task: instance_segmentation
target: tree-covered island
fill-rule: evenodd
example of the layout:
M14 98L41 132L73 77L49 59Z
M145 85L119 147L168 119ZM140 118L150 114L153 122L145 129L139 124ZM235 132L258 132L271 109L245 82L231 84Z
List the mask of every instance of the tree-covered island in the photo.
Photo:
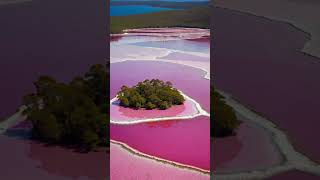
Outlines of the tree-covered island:
M117 97L120 101L120 105L125 107L136 108L134 109L144 108L149 110L154 109L159 109L164 110L169 108L174 105L182 105L185 100L183 96L177 89L173 87L171 82L167 81L167 82L157 79L147 80L140 82L136 85L132 87L122 86L120 91L117 93Z
M223 96L218 93L214 88L212 85L211 90L211 108L213 116L211 117L213 118L211 122L211 137L224 137L229 136L235 134L235 130L237 129L240 124L240 122L237 118L236 114L233 108L226 103Z
M56 144L70 146L88 150L97 148L99 146L107 146L109 138L108 124L109 122L109 105L108 68L100 64L96 65L93 65L84 77L76 77L69 83L62 83L57 81L53 78L48 76L42 76L35 82L36 92L28 95L24 97L23 102L26 107L25 113L27 117L32 123L32 138L51 144Z

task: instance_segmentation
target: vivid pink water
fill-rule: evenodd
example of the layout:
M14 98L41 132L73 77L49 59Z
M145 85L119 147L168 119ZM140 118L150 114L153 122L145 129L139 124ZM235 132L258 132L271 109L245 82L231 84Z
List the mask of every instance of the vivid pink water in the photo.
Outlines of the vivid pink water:
M177 34L181 34L188 31L194 32L189 29L172 29L168 31L165 29L150 29L148 30L134 30L111 44L112 48L116 54L111 55L111 75L110 98L113 98L123 85L132 86L146 79L153 79L157 78L166 81L171 81L175 87L199 103L206 111L210 112L210 81L203 78L205 73L204 71L188 66L162 62L156 62L152 59L160 58L166 55L166 50L160 51L149 47L161 47L185 51L191 50L196 53L191 55L180 53L169 54L170 59L182 60L198 62L210 61L195 55L197 52L206 53L209 46L208 41L201 41L179 40ZM210 170L210 121L208 117L201 116L193 119L183 120L175 120L129 125L119 125L111 124L110 129L110 138L127 144L131 147L146 154L181 163L198 167L203 169ZM129 179L135 178L140 179L150 178L159 179L203 179L202 175L197 178L181 169L175 168L169 165L171 171L169 175L163 173L168 171L167 166L152 160L142 161L141 158L137 159L130 153L125 153L123 149L111 147L111 178L117 179L125 176ZM139 111L111 106L111 119L121 118L127 120L137 118L165 116L177 116L191 113L189 104L185 104L185 106L177 106L165 111L153 111L139 110ZM192 34L183 34L183 36L193 38L207 33L200 30ZM132 55L136 50L138 46L143 49L145 45L149 48L144 54L136 54ZM129 61L117 63L119 59L123 60L129 59L135 59L139 60L140 56L145 61ZM126 51L122 51L125 44ZM209 175L204 177L209 180ZM164 34L159 33L164 30ZM125 54L119 55L120 52ZM150 58L149 62L146 57Z
M208 112L210 111L210 101L208 97L210 97L210 81L203 78L204 72L201 70L192 67L170 63L160 62L138 61L126 61L128 62L116 63L112 63L110 69L111 73L110 90L110 97L113 98L120 89L122 85L132 86L143 80L148 79L158 78L165 81L171 81L175 87L183 92L187 95L195 100Z
M151 110L142 109L136 110L131 108L127 108L119 106L119 102L117 101L116 101L110 105L110 117L111 115L113 121L131 121L145 119L151 118L170 117L185 116L197 114L197 110L193 102L189 100L186 100L183 105L177 105L165 110L157 110L159 109Z
M203 116L188 120L184 120L153 122L131 125L110 125L110 135L111 139L123 142L136 149L144 153L173 161L198 167L203 169L210 170L210 133L209 118Z
M209 180L211 176L185 169L179 169L167 164L159 163L154 163L154 161L134 155L119 146L120 145L111 144L110 147L111 156L110 157L110 179L115 180L127 179L146 180L150 179L159 180Z

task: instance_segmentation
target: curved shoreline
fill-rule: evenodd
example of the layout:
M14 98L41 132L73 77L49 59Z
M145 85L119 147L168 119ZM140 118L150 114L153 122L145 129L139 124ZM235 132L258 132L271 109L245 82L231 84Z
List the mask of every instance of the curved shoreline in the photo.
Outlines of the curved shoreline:
M210 71L202 67L197 66L186 63L184 62L186 61L170 60L163 59L159 59L149 60L151 59L146 60L140 59L139 60L135 59L125 59L127 60L123 60L115 62L110 62L111 64L124 62L131 61L143 61L158 62L162 62L175 64L182 65L190 67L197 69L198 69L204 72L203 78L207 80L210 80ZM190 60L189 62L191 62ZM198 61L197 63L199 63Z
M253 123L269 132L270 132L272 141L276 147L277 147L284 158L284 162L278 165L268 168L260 170L244 171L242 172L214 174L215 178L219 180L229 179L233 180L240 179L258 179L267 178L285 171L294 170L299 170L313 174L320 175L320 165L314 162L307 157L303 154L295 150L285 133L269 120L265 117L261 116L238 102L231 97L233 96L221 91L217 91L225 97L225 102L229 105L238 113L247 119L248 122Z
M110 139L110 144L116 144L122 146L120 147L126 150L130 153L137 155L141 157L156 161L162 163L168 164L173 166L176 168L182 168L198 172L208 175L210 175L210 170L207 170L193 166L185 164L180 163L173 161L168 160L154 156L146 154L135 149L131 147L125 143L118 141Z
M320 58L320 53L319 48L317 49L316 50L317 46L316 42L319 41L319 34L314 33L314 28L316 27L309 27L307 26L311 24L304 25L298 20L291 19L290 16L286 18L286 15L278 16L273 16L269 14L268 13L264 14L266 12L259 12L259 10L256 12L251 11L253 10L247 9L243 9L243 7L235 7L237 6L232 7L232 4L229 8L228 5L226 5L217 3L214 7L243 14L265 19L272 21L286 24L290 26L296 30L301 32L307 35L308 36L308 40L303 44L303 48L300 49L300 52L312 57L319 58ZM292 18L296 18L298 17L294 17Z
M163 31L162 35L168 33L169 35L165 37L172 38L172 39L179 40L197 39L210 36L210 29L192 28L181 28L178 27L174 28L169 28L168 32L168 28L149 28L133 29L129 29L125 30L123 34L111 34L110 36L118 37L142 36L161 37L163 36L155 36L155 34L162 34L158 31ZM149 61L164 62L176 64L183 65L199 69L205 72L204 79L210 80L210 67L206 62L187 61L164 59L160 59L167 56L172 53L180 53L193 55L208 58L210 58L210 51L209 54L197 52L193 52L178 50L164 48L152 47L142 47L148 49L156 49L160 51L167 51L163 52L161 56L148 56L144 55L140 57L128 58L115 58L110 55L110 63L117 63L129 61ZM180 30L184 31L186 30L188 31L181 34L186 34L185 36L181 35L178 36L177 34L182 33L178 31ZM143 33L145 31L151 31L156 30L155 32ZM112 59L116 59L116 62L112 62ZM189 36L187 35L197 35L195 36ZM201 31L198 34L197 31ZM175 36L171 35L175 33ZM207 63L210 63L210 59L209 61ZM169 30L173 29L172 31ZM129 45L131 44L126 44Z
M188 119L192 119L199 116L205 116L210 117L210 113L206 112L201 106L200 104L190 97L185 94L181 91L179 91L184 97L186 99L192 102L194 105L196 109L197 113L192 115L184 116L170 117L152 118L140 119L132 121L123 121L117 120L119 121L112 120L112 117L110 117L110 123L112 124L125 125L129 125L143 123L150 122L165 121L169 120ZM110 100L110 105L115 101L117 100L117 97L114 97L114 98Z

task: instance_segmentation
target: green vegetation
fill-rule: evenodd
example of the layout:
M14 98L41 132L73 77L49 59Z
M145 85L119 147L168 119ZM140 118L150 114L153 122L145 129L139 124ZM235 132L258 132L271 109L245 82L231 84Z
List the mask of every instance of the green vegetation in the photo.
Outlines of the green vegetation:
M148 80L148 79L139 83L131 88L126 86L122 86L121 90L118 92L117 96L120 102L120 105L125 107L136 108L134 109L145 108L150 110L158 108L159 109L164 110L169 108L173 105L182 105L185 100L178 90L172 87L172 83L168 81L166 82L156 79Z
M190 9L182 10L163 11L159 12L144 14L133 15L127 16L115 16L111 17L110 24L110 32L114 34L115 33L121 33L124 29L145 28L149 28L172 27L189 27L206 28L210 28L210 20L211 8L208 6L203 6L199 7L195 7Z
M238 121L236 115L234 111L230 106L225 103L224 98L225 97L221 96L212 86L211 91L211 108L213 112L213 120L211 123L211 136L214 137L223 137L234 134L235 129L240 125L240 121Z
M106 94L109 94L109 88L107 87L108 77L107 68L102 65L93 65L84 77L76 77L68 84L58 82L50 76L42 76L34 83L36 88L36 93L31 94L24 97L23 101L27 108L24 113L27 115L33 126L32 131L32 137L44 142L78 147L87 149L88 150L97 148L99 146L106 146L109 138L108 128L109 100Z

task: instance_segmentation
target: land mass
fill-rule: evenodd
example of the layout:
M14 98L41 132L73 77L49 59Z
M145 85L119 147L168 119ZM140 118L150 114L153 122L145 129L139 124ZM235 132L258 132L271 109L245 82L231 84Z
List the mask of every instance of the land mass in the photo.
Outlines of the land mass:
M174 27L209 28L210 16L210 12L212 9L208 6L199 6L201 7L196 7L188 9L182 10L173 10L157 12L153 13L132 15L128 16L114 16L110 17L110 32L113 34L122 33L125 29L148 28Z
M238 121L236 114L234 110L231 106L226 103L224 96L223 96L214 89L214 87L211 87L211 108L213 112L213 119L211 123L211 137L223 137L233 135L240 124L240 121Z
M166 82L156 79L149 80L148 79L141 82L131 88L126 86L122 86L120 91L118 92L117 96L120 102L120 105L126 107L134 108L136 109L143 108L151 110L152 109L159 109L164 110L169 108L174 105L182 105L185 100L181 93L177 89L173 88L172 83L168 81Z
M23 98L24 105L26 106L24 113L32 123L32 137L45 143L56 144L71 146L82 148L89 150L97 148L99 146L107 146L107 140L109 139L108 122L109 105L107 96L109 89L107 86L108 83L107 68L102 65L96 64L98 65L93 65L84 77L76 77L68 84L58 82L50 76L40 76L38 80L34 83L36 88L36 93L30 94Z

